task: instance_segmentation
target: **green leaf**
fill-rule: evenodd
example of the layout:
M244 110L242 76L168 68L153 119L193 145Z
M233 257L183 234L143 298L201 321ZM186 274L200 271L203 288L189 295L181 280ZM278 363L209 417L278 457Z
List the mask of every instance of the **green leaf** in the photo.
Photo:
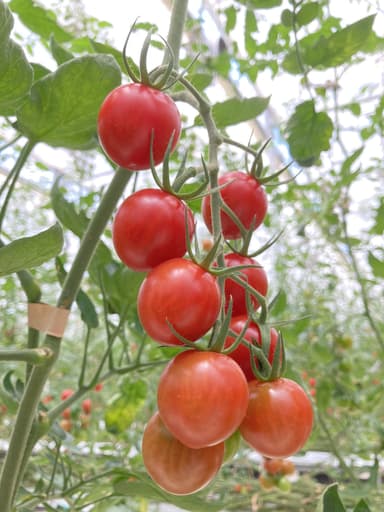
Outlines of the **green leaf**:
M33 32L39 35L44 39L49 40L50 36L53 34L56 40L60 42L69 41L73 36L58 25L56 16L54 11L38 6L33 0L10 0L9 5L13 12L17 14L22 23Z
M4 3L0 3L0 115L5 116L14 115L18 107L23 101L29 92L32 84L33 76L33 70L20 46L10 39L9 35L13 25L13 20L12 15L9 9Z
M364 499L361 499L357 504L353 510L353 512L371 512L371 510L370 508Z
M83 211L77 212L75 205L66 199L64 193L64 189L60 187L60 177L54 183L51 190L51 204L57 218L63 226L71 231L79 237L82 237L89 221Z
M147 384L142 380L133 381L130 379L126 379L121 387L121 393L113 398L111 402L107 407L105 413L105 421L107 430L114 434L120 434L127 430L144 404L146 399L147 391Z
M384 233L384 197L382 197L381 196L379 205L377 209L376 208L375 222L373 226L370 231L370 233L380 235Z
M298 25L303 26L308 24L314 20L318 15L320 11L320 6L318 2L310 2L303 5L296 15L296 21Z
M328 37L320 37L314 45L303 52L303 61L310 66L322 69L341 65L349 61L352 56L358 52L369 37L372 31L372 27L375 16L371 15L334 33Z
M322 496L320 505L318 508L318 512L347 512L339 496L338 491L338 484L336 483L327 487Z
M281 14L281 22L284 26L288 27L292 27L294 18L293 13L292 11L288 9L284 9Z
M18 112L18 129L31 140L44 142L53 146L65 147L71 149L89 149L97 145L97 137L96 133L98 112L101 104L108 93L121 82L121 75L120 70L113 56L96 54L83 56L64 63L54 72L47 75L33 85L30 96Z
M246 6L258 9L268 9L280 6L282 4L282 0L235 0L239 3Z
M257 31L257 23L255 15L253 10L247 8L245 19L245 32L244 30L245 38L245 48L249 56L254 56L257 49L257 44L255 38L253 34Z
M371 251L369 251L368 256L368 261L370 266L375 277L380 278L384 278L384 260L381 260L374 255Z
M226 33L228 33L235 28L236 24L237 16L237 10L234 6L230 6L226 9L225 9L224 13L226 17L226 24L225 29Z
M53 35L52 35L50 39L50 48L52 55L54 58L57 64L59 65L65 62L74 58L73 54L67 50L58 43Z
M33 236L21 238L6 245L0 249L0 276L2 276L25 269L36 267L56 256L61 251L63 244L63 234L61 226L57 223L51 227Z
M199 492L193 495L181 496L177 496L167 493L156 485L147 474L136 472L121 472L121 476L117 477L113 483L113 488L116 493L123 496L127 496L142 497L153 501L157 503L169 503L183 509L193 512L218 512L224 509L225 504L220 501L216 502L208 501L206 491Z
M311 100L298 105L288 121L287 128L287 139L292 157L304 166L306 161L311 162L319 157L321 152L330 149L330 141L333 130L333 123L327 113L323 112L317 113L315 110L314 102Z
M256 117L262 113L267 108L269 101L269 97L265 98L259 97L254 97L252 98L232 98L223 102L213 105L212 113L218 127L221 128L247 121Z
M39 63L32 62L31 64L33 71L33 78L34 82L38 81L39 80L51 72L52 71Z

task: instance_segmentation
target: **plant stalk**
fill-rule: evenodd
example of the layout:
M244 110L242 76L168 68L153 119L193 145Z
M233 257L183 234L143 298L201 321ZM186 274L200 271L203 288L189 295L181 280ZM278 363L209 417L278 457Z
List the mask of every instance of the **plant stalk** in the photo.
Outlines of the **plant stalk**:
M184 26L187 15L188 4L188 0L174 0L172 6L171 13L171 17L167 39L169 45L172 50L174 59L174 69L177 69L179 64L179 56L183 32L184 32Z

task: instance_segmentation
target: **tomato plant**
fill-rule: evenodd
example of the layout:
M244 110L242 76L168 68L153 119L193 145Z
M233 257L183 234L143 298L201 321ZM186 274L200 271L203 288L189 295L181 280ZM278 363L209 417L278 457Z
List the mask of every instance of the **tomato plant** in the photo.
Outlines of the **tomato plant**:
M137 271L148 271L164 261L169 259L183 256L186 251L186 230L185 223L187 214L189 234L191 239L194 232L194 222L191 210L179 199L173 195L158 189L143 189L129 196L120 206L114 219L112 232L115 250L122 261L130 268Z
M173 100L166 94L161 91L140 83L132 83L119 86L108 94L101 106L98 117L98 132L100 143L108 157L115 163L122 167L134 171L142 170L150 168L151 138L153 138L152 151L155 166L163 161L168 145L172 139L171 150L175 149L181 130L181 121L179 112Z
M142 453L144 465L152 479L162 488L168 492L178 495L187 495L198 491L206 486L216 475L222 464L224 452L224 443L198 449L192 449L184 445L171 434L164 424L159 414L155 413L149 421L144 431L142 443Z
M295 382L286 378L280 378L276 380L265 382L253 381L249 382L250 399L246 415L240 427L241 436L258 452L266 457L275 458L282 458L287 457L295 453L303 447L310 435L313 423L313 411L311 402L303 389Z
M232 267L242 265L252 265L252 267L242 269L240 272L239 277L252 287L263 296L267 295L268 287L268 281L266 272L255 259L235 253L229 253L224 256L225 266L228 267ZM246 292L245 288L230 278L225 279L225 289L226 307L228 303L231 297L232 299L232 315L235 316L247 313ZM259 303L253 295L250 295L252 305L255 310L259 307Z
M92 409L92 400L89 398L87 398L83 400L81 405L83 412L87 415L89 415L91 413Z
M180 257L165 261L151 270L141 285L138 296L137 305L140 320L147 334L156 341L170 345L178 345L182 344L172 331L169 324L175 329L177 333L191 341L195 341L206 333L212 326L216 320L220 310L221 294L215 277L194 262Z
M248 381L251 381L255 379L252 367L250 350L248 346L241 342L231 353L227 354L236 361L243 371ZM243 339L255 345L262 346L261 335L259 326L254 322L250 322L243 336ZM232 331L237 334L240 334L244 328L248 320L247 315L242 315L232 318L229 326ZM270 344L268 356L268 360L272 365L278 339L278 333L275 328L270 328ZM235 338L229 335L225 340L225 347L228 348L235 342ZM259 365L257 357L255 354L254 359L257 367Z
M262 223L266 215L268 206L267 196L263 187L254 177L249 174L239 171L232 171L221 176L218 181L219 186L223 186L220 192L223 201L235 214L246 229L252 228L254 230ZM241 237L241 231L234 221L222 210L221 215L222 232L225 239L236 239ZM211 205L211 197L208 195L203 198L202 205L202 213L204 221L209 230L212 232Z
M172 434L184 444L193 448L199 448L212 445L223 441L235 432L243 418L248 405L248 387L245 377L237 363L227 356L220 353L189 350L177 355L167 366L162 373L158 386L158 404L159 412L165 424Z

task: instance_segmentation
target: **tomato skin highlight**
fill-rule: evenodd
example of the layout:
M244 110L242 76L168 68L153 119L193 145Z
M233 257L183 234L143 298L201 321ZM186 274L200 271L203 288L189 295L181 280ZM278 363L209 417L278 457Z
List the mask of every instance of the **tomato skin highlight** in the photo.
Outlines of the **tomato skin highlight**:
M243 371L248 382L256 379L252 367L250 351L248 347L244 343L240 342L239 344L232 352L228 353L228 356L235 360ZM243 336L243 339L255 345L262 346L260 329L257 324L251 321ZM234 333L239 334L241 333L248 320L247 315L240 315L232 318L229 327ZM268 358L269 362L272 366L278 340L278 333L275 328L270 328L270 344ZM235 341L235 338L231 336L227 336L224 343L225 348L229 348ZM259 364L256 356L253 357L258 368Z
M185 222L187 213L189 235L191 240L194 233L194 221L192 212L181 200L171 194L158 189L142 189L126 198L118 209L113 222L112 233L114 247L120 259L130 268L137 271L149 271L162 262L172 258L181 257L187 252Z
M249 382L250 399L246 415L240 427L240 432L244 440L252 447L263 456L271 458L283 458L291 456L302 448L310 436L313 424L313 411L311 402L303 389L295 382L286 378L280 378L276 380L265 382L253 381Z
M267 275L265 271L254 258L252 258L234 253L229 253L224 256L225 266L228 267L232 267L242 265L253 265L253 267L245 268L241 270L238 276L262 295L265 297L268 290L268 282ZM246 293L245 288L230 278L226 278L225 281L226 310L231 296L232 298L232 316L247 314ZM260 306L259 303L255 297L250 295L251 302L255 310Z
M144 431L142 443L142 451L143 461L147 471L153 480L163 489L170 493L177 495L186 495L194 493L202 489L211 482L221 467L224 453L224 442L216 445L199 449L192 449L184 445L169 432L158 413L155 413L149 421Z
M246 379L238 365L229 357L221 353L189 350L177 355L165 368L160 378L158 386L158 408L161 417L170 432L185 445L191 448L199 448L216 444L225 440L235 432L243 419L247 409L249 393Z
M239 171L231 171L221 176L218 181L219 186L226 184L220 191L221 197L230 209L234 212L246 229L251 229L251 225L254 231L263 221L266 215L268 207L268 203L267 196L263 187L254 177L246 173ZM225 212L221 211L221 216L222 232L225 239L236 239L241 238L241 233L238 227L233 221ZM202 213L204 221L208 229L212 234L211 203L211 197L208 195L203 198L202 205Z
M163 262L148 273L139 290L137 304L139 318L145 331L154 340L165 345L183 345L173 333L168 325L168 321L177 332L189 340L195 341L205 334L214 324L219 314L221 301L220 289L214 276L192 261L180 257Z
M153 157L155 166L163 161L168 144L172 138L171 151L175 148L178 141L181 129L181 118L175 103L169 96L161 91L139 83L132 83L119 86L110 92L102 103L98 116L98 133L100 143L104 151L111 160L122 167L134 171L150 169L151 136L153 132Z

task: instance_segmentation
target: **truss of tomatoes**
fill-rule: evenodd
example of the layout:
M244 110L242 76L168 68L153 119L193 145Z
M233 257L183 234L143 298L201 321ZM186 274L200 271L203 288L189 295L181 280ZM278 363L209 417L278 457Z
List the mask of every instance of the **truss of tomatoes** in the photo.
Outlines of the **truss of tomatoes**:
M249 320L245 287L228 277L224 282L225 308L232 307L231 332L249 343L241 343L228 355L213 351L195 350L190 344L205 336L218 319L223 300L215 275L192 260L185 258L188 237L192 239L195 229L193 214L186 204L172 193L157 188L147 188L134 193L122 202L115 215L112 228L113 242L117 255L132 270L148 272L140 288L137 301L138 315L144 329L153 340L163 345L182 346L188 341L188 348L169 361L160 378L157 397L158 410L149 421L143 434L142 453L144 464L150 476L163 490L178 495L187 495L198 491L210 483L228 457L236 451L241 438L262 455L269 458L286 458L301 449L310 435L313 422L313 411L311 402L304 390L294 381L281 377L265 382L254 377L252 361L258 366L257 356L250 352L250 345L263 346L259 325ZM180 115L172 99L162 92L142 84L131 84L118 87L108 95L99 111L98 130L101 145L110 159L128 170L142 170L162 162L166 155L175 148L181 129ZM221 200L236 216L238 223L224 209L220 210L223 237L228 240L242 238L239 224L254 231L263 221L267 212L267 196L262 186L254 176L240 171L231 171L219 178ZM269 289L265 270L252 258L235 253L229 253L224 256L225 267L250 265L239 273L240 278L264 297ZM208 194L202 201L202 217L208 229L212 231L211 198ZM278 332L271 327L267 359L273 363L278 339ZM228 335L223 346L228 349L235 341L235 337ZM253 295L250 300L255 311L260 305Z

